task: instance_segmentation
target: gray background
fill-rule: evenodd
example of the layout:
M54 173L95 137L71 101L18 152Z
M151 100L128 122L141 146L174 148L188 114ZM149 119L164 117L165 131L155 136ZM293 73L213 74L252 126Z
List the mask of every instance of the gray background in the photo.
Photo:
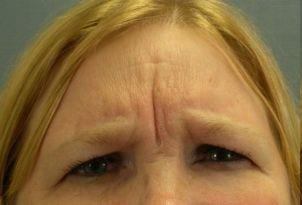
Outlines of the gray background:
M299 86L301 74L301 41L300 36L301 18L300 13L301 9L300 0L226 0L238 8L248 17L251 22L255 24L262 38L272 50L286 78L297 103L299 98ZM48 23L56 16L80 0L0 0L0 87L5 82L9 69L13 66L16 59L22 52L36 33Z

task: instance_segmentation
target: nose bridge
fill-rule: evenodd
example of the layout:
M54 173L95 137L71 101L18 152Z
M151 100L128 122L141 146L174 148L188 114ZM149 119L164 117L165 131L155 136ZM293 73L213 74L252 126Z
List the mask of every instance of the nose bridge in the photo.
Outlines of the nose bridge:
M168 205L189 204L183 197L190 193L186 190L186 186L184 173L178 168L175 166L179 166L173 160L165 159L161 159L151 163L147 165L143 177L144 185L145 191L144 189L144 194L141 201L141 204L147 205L151 204L155 204L159 205L163 204Z
M175 194L167 193L154 193L152 194L147 196L141 204L148 205L155 205L153 204L160 205L183 205L187 204L180 198L182 196L175 196Z
M153 124L151 133L154 137L156 142L156 146L148 146L145 151L142 168L143 183L144 183L143 193L140 198L140 204L145 205L181 205L190 204L187 199L189 199L188 194L190 194L186 182L187 175L183 165L182 154L182 146L180 137L175 126L177 121L173 121L171 115L175 110L178 103L177 99L171 100L171 96L176 93L174 77L164 72L159 72L156 68L155 71L152 88ZM171 65L162 62L160 65L166 67Z

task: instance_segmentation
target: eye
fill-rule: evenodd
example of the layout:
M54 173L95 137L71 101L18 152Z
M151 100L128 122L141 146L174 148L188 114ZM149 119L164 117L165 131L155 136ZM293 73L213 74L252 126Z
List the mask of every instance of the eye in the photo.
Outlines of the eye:
M118 153L114 153L107 155L103 156L94 158L78 165L73 165L74 168L70 171L68 175L74 175L92 177L100 176L111 173L119 171L122 165L122 158L120 154Z
M229 164L234 163L249 162L250 160L246 157L245 156L234 151L233 151L223 148L211 145L203 145L199 147L198 147L195 153L196 157L196 163L205 163L210 164L208 163L217 164Z

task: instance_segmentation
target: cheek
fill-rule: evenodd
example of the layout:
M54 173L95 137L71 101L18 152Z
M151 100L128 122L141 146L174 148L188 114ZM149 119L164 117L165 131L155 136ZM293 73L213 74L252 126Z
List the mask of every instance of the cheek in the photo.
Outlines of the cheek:
M267 193L263 193L259 192L260 193L239 193L236 195L235 196L221 195L218 198L217 196L212 198L213 199L209 199L209 204L214 205L243 205L241 204L248 205L276 205L281 204L277 198L277 197L272 195L272 194Z

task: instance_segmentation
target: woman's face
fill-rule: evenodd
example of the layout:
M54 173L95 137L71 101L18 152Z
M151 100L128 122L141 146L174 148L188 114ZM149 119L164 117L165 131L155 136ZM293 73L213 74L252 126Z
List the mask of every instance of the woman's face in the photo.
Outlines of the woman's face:
M125 35L119 37L96 50L80 67L70 85L45 137L36 165L28 181L18 195L17 204L44 205L50 204L65 205L95 204L114 205L163 204L200 205L204 204L217 205L249 205L290 204L289 189L287 175L275 142L262 104L253 92L232 72L230 60L219 50L219 44L204 34L187 29L157 25L151 25L140 29L134 28Z

